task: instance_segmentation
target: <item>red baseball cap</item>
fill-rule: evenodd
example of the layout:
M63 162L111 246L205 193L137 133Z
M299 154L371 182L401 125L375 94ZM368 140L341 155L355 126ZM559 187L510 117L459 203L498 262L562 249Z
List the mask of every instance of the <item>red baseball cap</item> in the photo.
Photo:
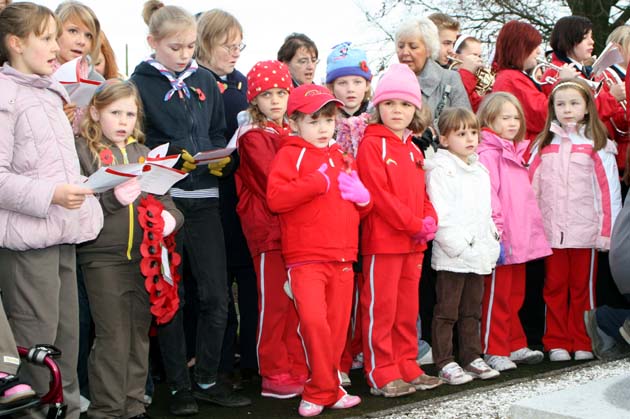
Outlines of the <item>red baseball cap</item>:
M333 102L339 107L343 107L343 102L335 98L327 88L325 87L313 84L304 84L294 89L290 93L287 106L287 113L290 117L295 111L299 111L305 114L313 114L327 104Z

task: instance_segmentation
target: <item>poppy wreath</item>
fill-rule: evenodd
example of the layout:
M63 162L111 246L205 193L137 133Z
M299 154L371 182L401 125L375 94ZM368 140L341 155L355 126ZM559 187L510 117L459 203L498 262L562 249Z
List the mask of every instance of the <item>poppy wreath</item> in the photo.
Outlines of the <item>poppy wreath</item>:
M175 250L175 239L173 233L164 239L163 234L164 223L161 214L164 209L163 204L150 194L141 199L138 208L138 218L143 231L143 240L140 246L140 251L142 258L140 265L141 272L145 278L145 287L148 292L151 305L150 311L156 318L157 324L163 324L169 322L177 311L179 306L178 285L180 278L177 269L181 262L181 257ZM169 284L164 278L162 270L161 255L161 245L167 247L171 277L174 284Z

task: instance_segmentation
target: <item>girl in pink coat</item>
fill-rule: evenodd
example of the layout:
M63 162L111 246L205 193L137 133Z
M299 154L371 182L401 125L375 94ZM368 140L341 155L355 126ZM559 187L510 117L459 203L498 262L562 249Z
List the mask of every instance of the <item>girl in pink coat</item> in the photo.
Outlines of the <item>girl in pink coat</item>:
M526 277L525 262L549 255L551 251L544 232L541 214L529 179L528 170L523 158L530 141L524 139L526 128L523 111L517 97L505 92L498 92L490 95L483 101L479 110L479 117L482 128L481 141L478 147L479 158L489 171L491 180L493 219L501 236L501 257L494 272L485 278L481 338L486 361L494 370L503 371L516 368L517 363L533 364L543 360L542 352L529 349L524 331L519 318L519 312L524 302Z

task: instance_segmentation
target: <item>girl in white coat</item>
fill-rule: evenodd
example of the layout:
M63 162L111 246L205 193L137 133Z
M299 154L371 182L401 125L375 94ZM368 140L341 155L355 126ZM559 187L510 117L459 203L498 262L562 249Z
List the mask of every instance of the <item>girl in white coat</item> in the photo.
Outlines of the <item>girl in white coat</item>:
M433 245L432 268L437 271L436 300L432 325L433 335L433 356L441 378L448 384L456 385L468 382L474 378L489 379L498 376L499 372L492 369L480 357L479 325L483 292L483 276L491 273L500 255L499 237L492 219L490 179L487 169L479 163L476 149L478 144L479 124L477 118L471 111L461 108L449 108L441 114L438 123L441 147L433 159L425 161L427 191L437 213L439 222ZM452 343L453 325L458 323L459 359L464 368L454 361Z

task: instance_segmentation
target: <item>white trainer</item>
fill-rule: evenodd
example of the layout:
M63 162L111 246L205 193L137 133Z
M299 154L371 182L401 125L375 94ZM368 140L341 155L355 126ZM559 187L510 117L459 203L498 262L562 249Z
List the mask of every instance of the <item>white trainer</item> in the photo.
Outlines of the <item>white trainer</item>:
M531 365L540 363L544 358L544 354L540 351L536 350L532 350L528 347L524 347L516 351L510 353L510 360L517 364L526 364Z
M481 358L477 358L464 368L467 374L470 375L474 378L478 378L484 380L495 378L499 376L500 372L492 368L485 362Z
M470 375L465 373L463 369L455 362L450 362L441 369L439 373L439 377L446 383L452 385L458 385L467 383L473 380L473 377Z
M568 351L564 349L560 348L554 348L556 349L551 349L549 352L549 357L550 361L554 362L563 361L570 361L571 357Z
M594 359L594 354L590 351L583 351L579 350L574 353L574 359L577 361L581 361L590 360Z
M515 369L518 367L510 358L506 356L493 355L485 354L484 357L485 362L493 369L500 372Z

